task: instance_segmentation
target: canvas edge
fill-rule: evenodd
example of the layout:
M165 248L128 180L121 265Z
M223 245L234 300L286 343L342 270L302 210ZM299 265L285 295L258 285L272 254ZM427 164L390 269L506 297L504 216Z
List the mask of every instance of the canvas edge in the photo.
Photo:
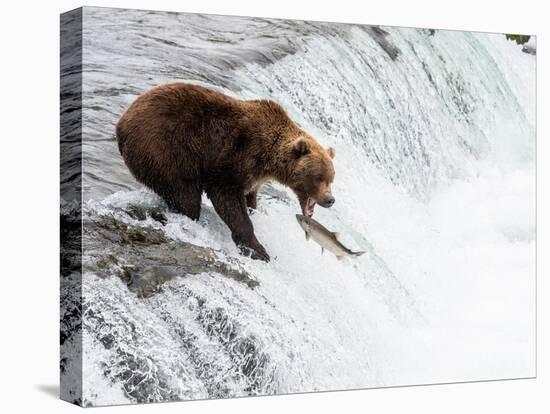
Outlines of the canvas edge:
M60 14L60 362L60 399L81 406L83 405L82 344L82 51L83 7Z

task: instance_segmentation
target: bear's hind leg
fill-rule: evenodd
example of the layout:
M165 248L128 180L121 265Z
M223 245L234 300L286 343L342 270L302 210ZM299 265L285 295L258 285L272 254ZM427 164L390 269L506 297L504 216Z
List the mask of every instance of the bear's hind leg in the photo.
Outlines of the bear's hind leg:
M179 181L164 187L160 194L167 203L169 207L177 212L185 215L194 220L198 220L200 216L201 206L202 186L198 183L194 181Z
M232 238L243 254L248 255L254 259L258 259L266 261L271 260L265 249L260 243L255 236L253 226L247 211L246 197L241 190L222 189L218 188L212 189L207 189L207 194L211 201L216 211L232 232Z

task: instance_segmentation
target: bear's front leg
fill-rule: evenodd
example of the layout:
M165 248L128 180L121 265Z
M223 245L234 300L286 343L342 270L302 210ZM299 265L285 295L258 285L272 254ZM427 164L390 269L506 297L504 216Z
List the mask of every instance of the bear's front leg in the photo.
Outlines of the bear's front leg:
M246 203L248 207L255 210L256 208L257 210L257 191L252 191L247 194L246 195Z
M253 226L247 211L246 198L242 190L234 189L225 189L216 188L207 190L207 194L211 201L217 213L227 225L232 233L232 238L235 243L240 249L242 253L255 259L267 261L271 259L263 246L262 246L255 236Z

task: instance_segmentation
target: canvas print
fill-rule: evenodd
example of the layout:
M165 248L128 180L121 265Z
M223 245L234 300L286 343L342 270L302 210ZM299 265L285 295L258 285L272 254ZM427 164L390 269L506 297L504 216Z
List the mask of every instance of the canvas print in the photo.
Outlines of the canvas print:
M61 15L61 397L72 403L89 406L221 398L532 377L536 375L535 322L536 36L276 19L85 7Z

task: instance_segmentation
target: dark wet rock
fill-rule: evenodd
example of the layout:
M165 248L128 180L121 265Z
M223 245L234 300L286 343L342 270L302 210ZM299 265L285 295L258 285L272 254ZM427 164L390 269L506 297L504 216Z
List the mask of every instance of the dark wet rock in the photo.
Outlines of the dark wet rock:
M365 29L369 34L388 55L391 59L395 61L400 54L400 50L395 46L388 40L389 32L386 31L378 26L366 26Z
M81 266L82 240L80 205L78 208L68 209L64 209L62 208L60 216L60 261L61 275L65 277L74 272L80 270Z
M518 45L522 45L522 52L534 55L536 55L536 46L535 37L529 35L511 34L506 34L505 36L507 40L515 41Z
M151 402L182 400L182 396L175 387L170 385L170 379L165 372L154 368L154 362L144 354L136 351L135 347L141 345L142 335L131 319L124 318L128 315L121 315L124 326L114 325L112 320L106 322L98 312L93 312L90 304L84 316L88 335L92 335L108 350L111 357L99 363L106 379L118 385L130 401L142 403ZM181 373L176 370L176 374Z
M100 341L106 349L111 349L116 339L113 334L110 333L100 338Z
M74 379L82 375L82 364L83 348L82 334L83 330L82 311L82 275L79 268L70 274L61 274L60 295L60 368L61 377L60 382L64 399L81 406L82 387Z
M429 37L431 37L435 35L436 31L436 29L420 29L422 33Z
M150 217L154 220L164 225L168 222L164 211L161 207L157 207L147 208L146 207L133 205L128 208L125 212L131 217L137 220L143 221Z
M86 260L85 269L93 272L104 278L115 274L128 286L129 290L144 298L148 298L159 292L163 284L178 277L183 277L205 273L213 273L241 282L251 288L258 286L258 282L237 265L229 264L219 259L218 253L213 249L181 241L169 240L161 229L131 225L122 222L111 215L102 217L86 218L83 223L84 243L86 254L91 260ZM130 208L130 210L135 217L145 217L151 213Z
M239 324L221 307L211 308L199 304L200 311L198 320L209 337L216 338L224 346L234 365L246 380L245 391L251 395L254 395L261 391L268 393L274 392L273 386L274 382L272 377L273 373L269 356L258 348L256 338L249 335L241 335Z
M97 268L104 269L109 267L110 266L119 264L117 258L111 254L108 255L100 258L96 261Z
M242 321L207 295L184 283L169 283L179 278L204 274L205 278L230 278L244 284L248 288L255 288L259 283L235 261L229 258L223 259L218 250L168 238L162 225L150 221L151 209L117 208L110 214L84 214L82 222L83 270L89 284L86 295L82 297L82 287L75 289L68 285L62 292L62 343L81 341L83 333L108 351L109 358L101 361L101 371L109 383L119 384L125 396L135 402L154 402L186 399L200 392L209 398L224 398L235 396L236 384L244 395L270 394L277 390L278 366L264 349L263 340L247 330ZM173 347L160 356L147 352L148 339L159 333L145 322L141 313L128 312L128 305L136 301L135 295L146 300L141 305L171 328L162 331L163 339ZM196 326L181 319L164 301L175 296L196 315ZM173 377L184 378L197 378L203 388L184 392L173 384ZM121 290L111 290L106 280L118 277L128 288L127 297L120 297ZM287 194L267 185L263 197L288 198ZM67 355L61 362L62 372L82 356ZM66 278L78 287L83 275L74 273ZM203 346L205 340L222 353L223 358ZM157 210L164 215L166 210Z
M120 306L115 293L112 297L109 292L104 292L96 298L87 297L83 309L83 323L86 334L93 337L108 351L110 356L101 364L103 373L108 380L121 386L124 393L132 402L152 402L187 399L170 379L176 377L187 378L191 375L199 379L209 398L225 398L235 396L235 383L247 395L274 393L277 388L277 365L265 350L261 340L247 330L240 319L208 297L183 284L166 286L184 307L192 304L199 330L177 316L165 303L160 295L144 303L158 321L164 321L170 329L157 332L154 326L144 325L141 316L136 317L132 312L128 312L127 303L123 300ZM167 333L177 346L171 349L171 357L161 356L149 352L146 344L150 343L151 335L164 335L165 341ZM142 272L148 276L166 278L176 277L169 268L152 267ZM212 349L204 346L207 337L211 346L218 347L220 353L212 353Z
M141 297L146 298L150 297L158 292L159 287L164 283L177 277L179 275L172 266L164 266L150 266L140 271L135 271L129 270L130 277L127 283L130 290L136 293Z
M536 46L532 44L528 43L526 44L524 44L522 48L522 52L527 53L532 55L536 55Z
M108 242L125 245L146 245L167 243L168 241L163 233L159 230L151 228L132 226L118 220L112 216L107 216L94 221L86 220L83 223L83 230L86 240L92 239L96 237Z

